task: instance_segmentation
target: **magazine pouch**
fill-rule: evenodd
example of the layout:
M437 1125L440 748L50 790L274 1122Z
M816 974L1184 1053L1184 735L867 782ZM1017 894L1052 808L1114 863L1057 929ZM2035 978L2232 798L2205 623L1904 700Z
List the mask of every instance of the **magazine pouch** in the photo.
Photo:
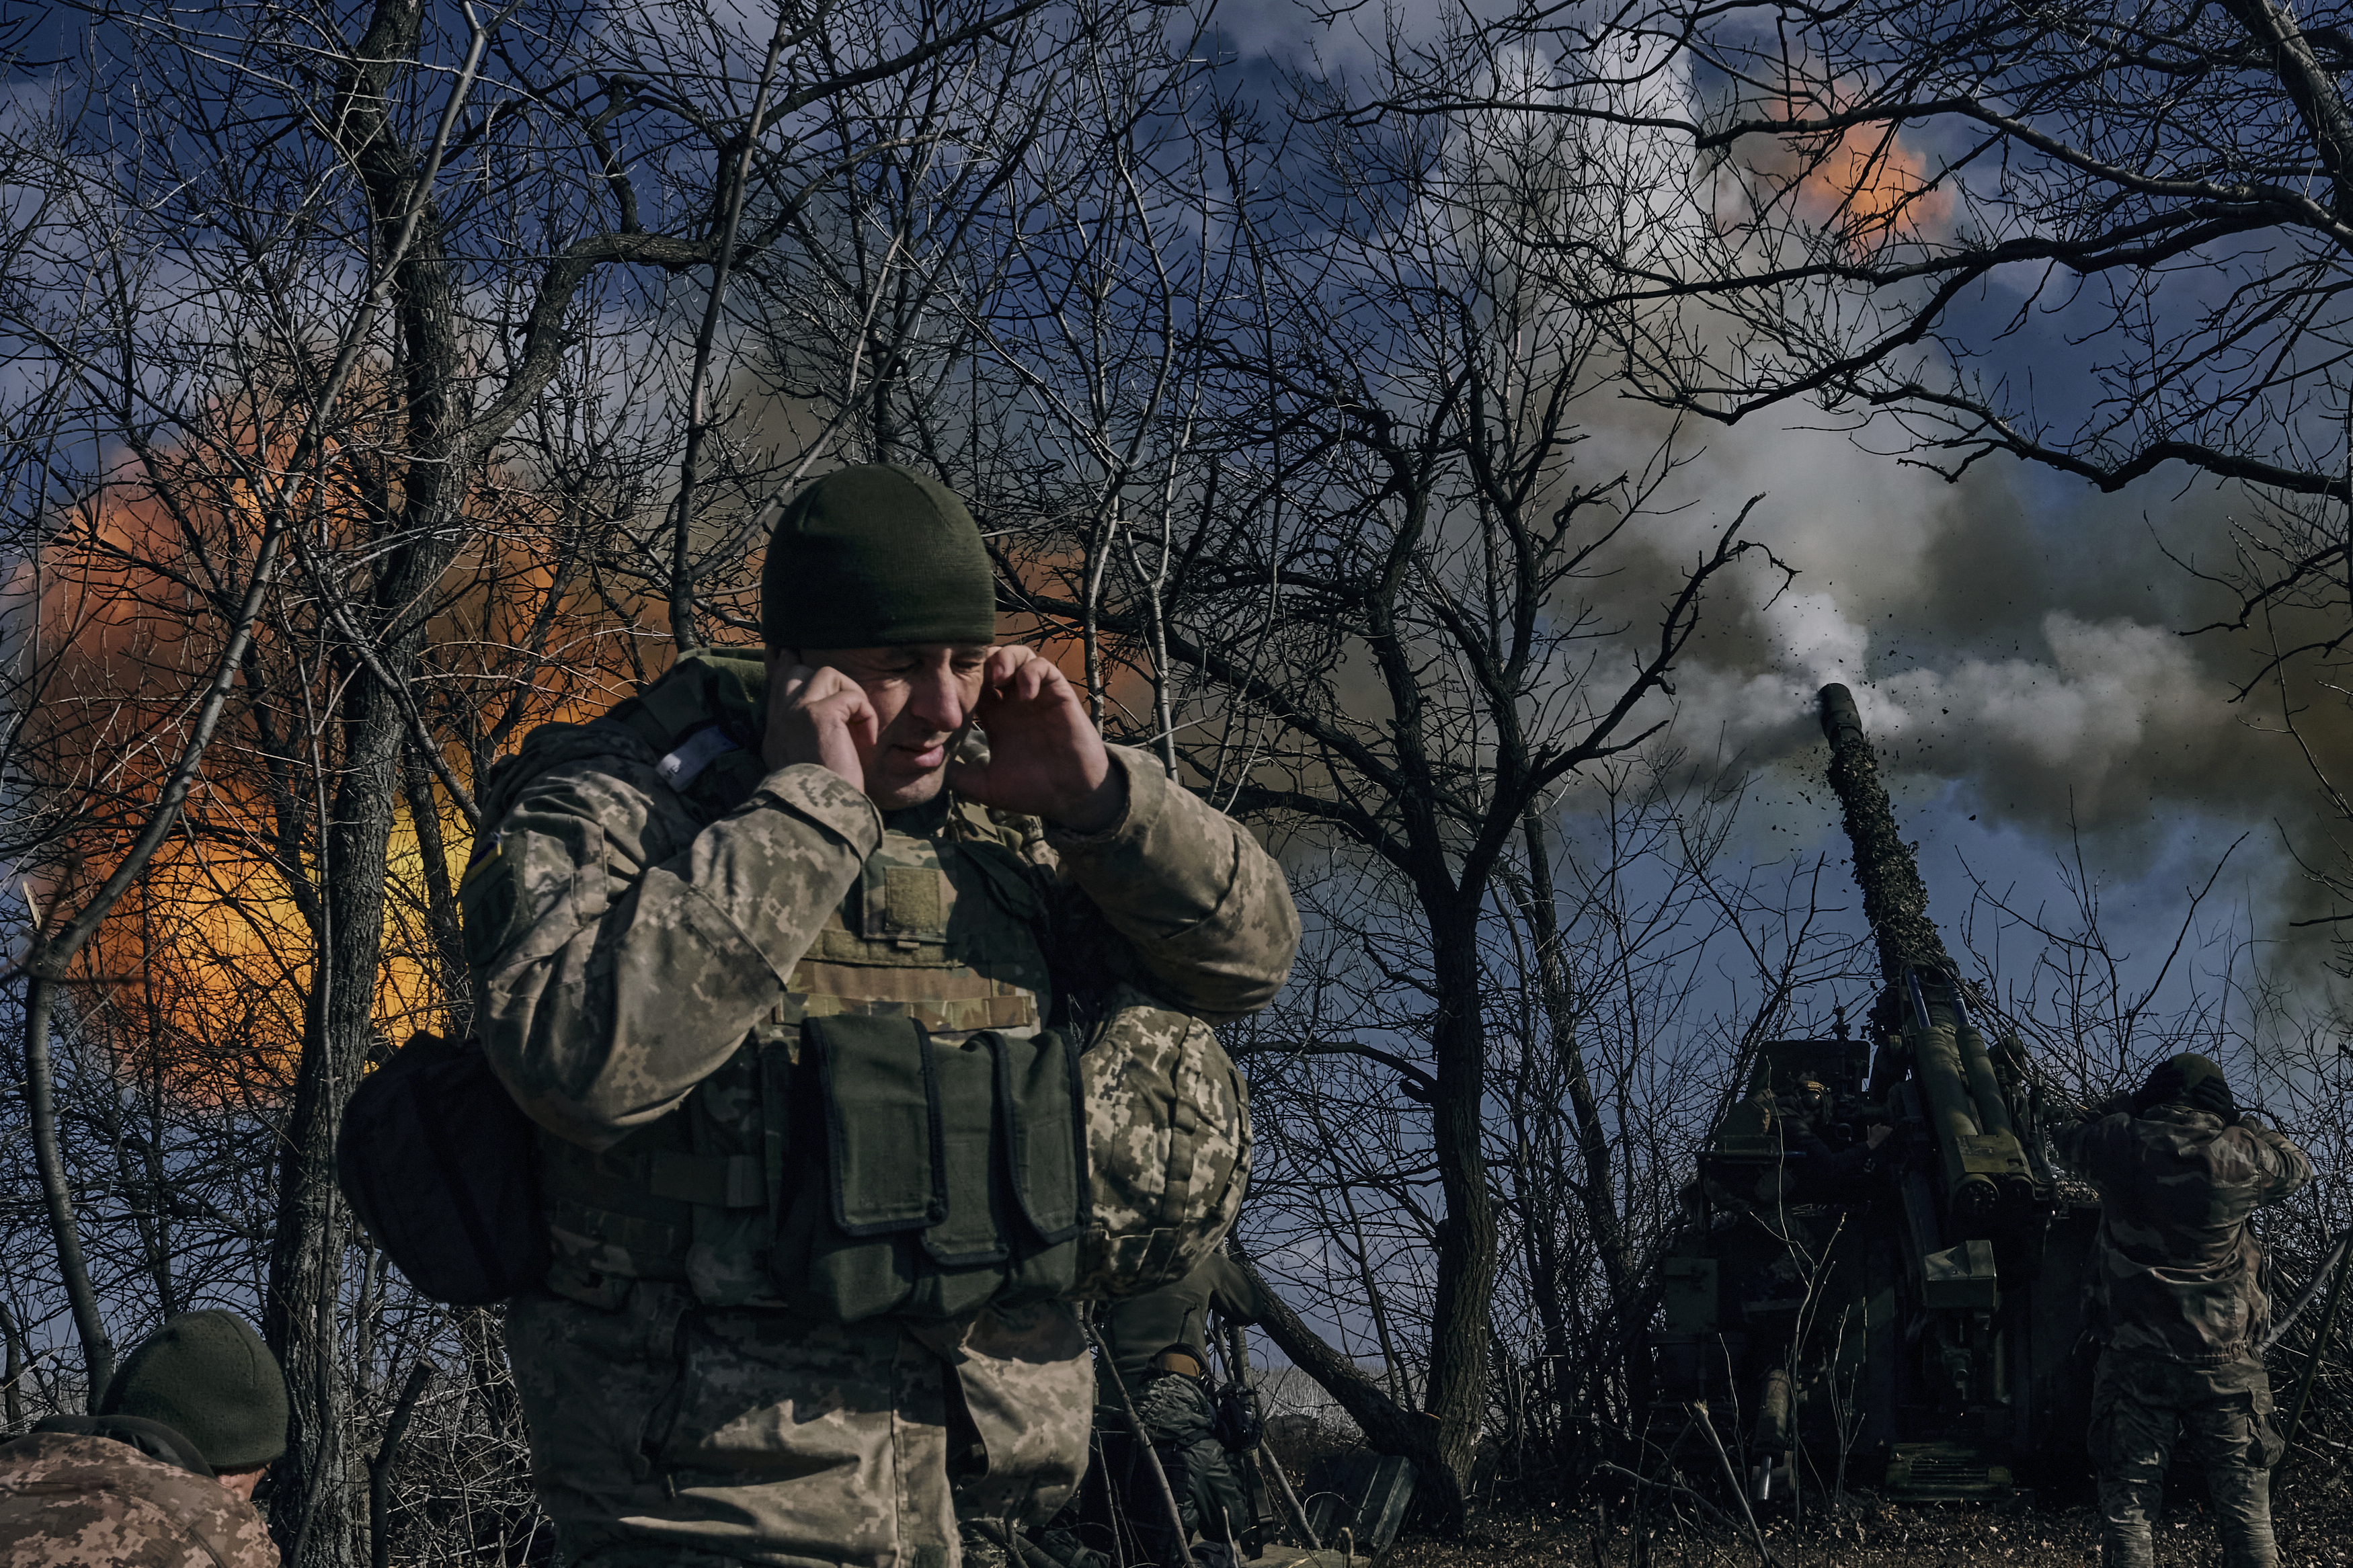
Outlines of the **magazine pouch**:
M1076 1283L1086 1178L1077 1056L1064 1037L1050 1030L1022 1038L983 1030L955 1041L936 1038L910 1018L832 1015L805 1019L793 1092L786 1096L794 1179L770 1258L772 1284L789 1307L840 1323L887 1315L935 1320L964 1319L984 1307L1067 1295Z

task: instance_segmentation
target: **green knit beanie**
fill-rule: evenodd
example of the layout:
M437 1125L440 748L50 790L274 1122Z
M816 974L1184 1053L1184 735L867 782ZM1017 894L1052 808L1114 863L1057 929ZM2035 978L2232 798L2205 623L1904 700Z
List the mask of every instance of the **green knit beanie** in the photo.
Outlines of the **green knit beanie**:
M838 470L810 484L786 508L769 541L762 584L762 631L769 647L837 648L934 643L992 643L995 639L995 589L991 565L976 522L957 496L935 480L894 465L865 465Z
M107 1388L98 1414L129 1415L159 1422L188 1438L216 1471L244 1471L274 1460L284 1453L290 1412L287 1384L278 1363L256 1331L241 1316L227 1310L206 1310L175 1316L130 1352Z

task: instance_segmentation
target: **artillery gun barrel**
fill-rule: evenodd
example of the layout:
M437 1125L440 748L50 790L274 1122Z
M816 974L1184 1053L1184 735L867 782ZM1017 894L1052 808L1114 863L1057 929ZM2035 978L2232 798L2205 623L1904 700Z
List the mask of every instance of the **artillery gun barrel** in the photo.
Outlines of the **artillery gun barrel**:
M1865 915L1876 941L1884 980L1894 984L1907 963L1950 975L1957 973L1926 912L1928 898L1911 851L1897 833L1887 792L1880 781L1876 762L1849 689L1834 682L1822 688L1819 696L1820 723L1831 748L1829 783L1841 800L1846 833L1853 848L1855 878L1863 895Z
M1820 721L1831 751L1829 781L1840 798L1854 858L1854 869L1895 1013L1910 1013L1911 1026L1903 1028L1951 1213L1971 1228L1990 1222L2003 1207L2021 1212L2034 1197L2031 1168L1983 1037L1970 1018L1954 963L1926 912L1927 896L1911 849L1897 835L1890 802L1849 689L1831 683L1820 690Z
M1984 1132L2015 1135L2015 1130L1992 1062L1982 1036L1970 1018L1957 987L1954 988L1952 999L1958 1024L1956 1037Z

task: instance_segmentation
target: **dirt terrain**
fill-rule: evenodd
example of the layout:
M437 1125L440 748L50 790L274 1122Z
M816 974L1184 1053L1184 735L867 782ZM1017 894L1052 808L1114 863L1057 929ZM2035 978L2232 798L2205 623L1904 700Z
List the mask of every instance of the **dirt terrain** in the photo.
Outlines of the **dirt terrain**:
M1797 1530L1785 1521L1767 1523L1766 1541L1780 1568L1989 1568L2007 1563L2098 1568L2097 1521L2089 1508L2020 1511L1977 1504L1899 1506L1867 1500ZM1728 1532L1659 1530L1641 1541L1628 1525L1606 1521L1589 1508L1584 1510L1494 1511L1477 1521L1461 1542L1408 1536L1381 1558L1378 1568L1518 1568L1522 1564L1582 1564L1593 1568L1759 1568L1754 1542ZM2353 1563L2353 1510L2339 1498L2323 1506L2281 1508L2275 1521L2284 1568L2327 1568ZM2221 1560L2212 1524L2200 1505L2188 1503L2169 1512L2157 1533L2159 1568L2209 1568Z

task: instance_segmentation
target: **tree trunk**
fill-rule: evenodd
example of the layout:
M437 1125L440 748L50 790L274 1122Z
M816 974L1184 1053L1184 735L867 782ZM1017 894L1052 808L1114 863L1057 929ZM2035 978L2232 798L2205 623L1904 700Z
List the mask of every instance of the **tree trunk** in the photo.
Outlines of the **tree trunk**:
M1576 1006L1563 961L1550 850L1540 815L1532 809L1523 816L1523 836L1530 870L1528 901L1550 1049L1567 1081L1583 1178L1574 1185L1598 1254L1613 1310L1613 1332L1626 1348L1622 1369L1630 1396L1639 1404L1645 1392L1649 1365L1634 1324L1640 1281L1622 1218L1616 1207L1612 1159L1608 1134L1584 1060L1577 1026Z
M1439 1230L1436 1288L1425 1410L1436 1418L1438 1473L1425 1473L1421 1484L1440 1489L1430 1500L1442 1530L1459 1530L1485 1406L1496 1238L1495 1219L1484 1159L1482 1116L1486 1057L1474 920L1451 910L1430 910L1440 1012L1433 1030L1436 1087L1431 1104L1433 1146L1447 1212Z
M29 1362L24 1338L14 1317L0 1303L0 1342L5 1342L5 1370L0 1370L0 1431L13 1437L26 1426L21 1384L27 1373Z
M444 1007L443 1029L452 1037L462 1037L470 1030L470 994L469 976L463 959L461 919L448 870L448 847L442 832L431 773L424 760L414 753L413 745L406 752L404 772L407 808L417 842L427 896L427 918L438 989Z
M1444 1475L1444 1463L1439 1448L1437 1423L1428 1415L1403 1409L1349 1358L1323 1341L1272 1289L1251 1258L1239 1252L1238 1239L1236 1258L1253 1281L1265 1306L1259 1326L1291 1360L1336 1400L1377 1451L1403 1456L1416 1463L1421 1484L1444 1486L1433 1479Z
M64 1285L83 1352L85 1376L85 1407L93 1413L112 1374L115 1352L104 1327L84 1255L56 1115L50 1024L59 986L36 972L28 985L25 1011L26 1095L36 1163Z
M383 564L370 574L366 605L346 604L333 665L348 680L338 715L343 754L319 867L326 921L315 963L310 1023L286 1134L265 1329L286 1370L294 1406L287 1456L280 1462L271 1526L289 1568L352 1568L356 1560L357 1479L343 1442L350 1402L338 1352L338 1304L343 1243L333 1172L334 1140L343 1108L372 1047L389 840L400 799L406 724L401 696L376 679L406 681L424 644L427 595L456 553L456 519L470 475L463 353L439 214L429 192L411 195L415 153L400 142L383 107L393 82L413 62L421 13L406 0L380 0L354 55L342 103L378 226L387 235L406 225L413 238L399 263L395 298L405 442L401 509L373 520ZM314 562L312 591L332 603L347 590L333 561ZM373 661L350 641L369 639Z
M353 1482L343 1442L350 1402L340 1354L339 1305L343 1245L333 1164L335 1135L343 1108L368 1053L381 940L387 846L393 818L402 726L392 701L363 673L349 686L344 730L349 743L321 872L329 922L318 955L311 1017L286 1135L266 1328L289 1379L293 1413L288 1454L279 1466L271 1527L290 1568L347 1568L353 1563Z

